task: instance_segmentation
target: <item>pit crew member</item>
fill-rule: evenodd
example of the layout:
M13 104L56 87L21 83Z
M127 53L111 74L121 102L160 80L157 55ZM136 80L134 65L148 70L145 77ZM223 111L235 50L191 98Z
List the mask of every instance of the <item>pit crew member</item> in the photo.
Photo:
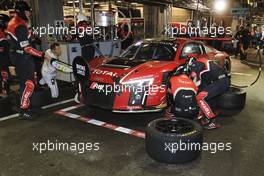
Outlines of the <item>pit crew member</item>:
M94 58L95 50L94 46L93 45L94 40L90 29L88 28L91 28L88 22L88 20L86 16L82 14L78 14L77 17L78 23L76 27L77 29L77 38L80 43L82 50L81 48L82 57L83 57L89 62Z
M204 59L202 58L197 60L194 58L192 58L187 61L188 62L187 66L190 71L190 76L198 88L198 94L196 97L197 103L200 108L202 114L200 121L205 129L215 129L221 126L215 120L216 116L212 109L212 108L216 106L214 99L218 96L226 92L229 88L231 83L230 78L227 73L225 69L221 67L215 62L211 60Z
M31 10L27 2L23 1L17 1L15 5L15 16L11 20L8 25L7 30L9 38L10 50L9 54L10 54L11 61L15 67L16 72L20 82L20 114L19 119L27 119L29 120L33 118L33 116L30 104L30 99L35 87L34 82L34 77L35 67L33 59L33 56L40 58L40 59L44 57L44 53L35 49L31 46L30 31L29 33L28 25L30 18L30 12Z
M59 44L58 43L54 43L50 45L50 49L49 49L45 52L46 58L43 63L41 71L42 77L42 79L38 82L42 85L47 84L50 89L52 98L56 99L59 95L59 92L57 82L56 80L57 70L67 73L71 73L72 72L72 68L58 62L58 58L61 54L61 48Z

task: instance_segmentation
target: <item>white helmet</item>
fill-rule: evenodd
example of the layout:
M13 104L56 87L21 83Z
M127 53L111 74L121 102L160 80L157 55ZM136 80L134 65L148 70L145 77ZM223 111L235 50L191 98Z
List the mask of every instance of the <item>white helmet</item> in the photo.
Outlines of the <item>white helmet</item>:
M78 14L77 17L77 23L78 23L82 21L88 21L87 17L83 14Z

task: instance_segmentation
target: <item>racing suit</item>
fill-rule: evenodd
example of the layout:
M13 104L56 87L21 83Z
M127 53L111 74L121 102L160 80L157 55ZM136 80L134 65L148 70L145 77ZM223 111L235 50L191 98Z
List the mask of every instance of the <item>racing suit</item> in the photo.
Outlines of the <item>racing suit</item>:
M171 114L172 112L175 117L191 118L192 119L196 117L198 113L198 108L197 104L196 97L198 90L198 89L192 80L185 74L179 74L181 75L172 76L169 81L170 89L168 90L173 96Z
M229 89L230 85L230 79L228 76L227 72L216 63L214 61L205 59L197 59L199 60L193 62L190 66L191 72L191 77L194 82L195 82L196 86L198 86L199 92L196 98L197 100L198 105L206 117L209 119L215 118L216 115L214 113L211 107L216 106L215 102L216 102L214 98L224 93Z
M33 60L33 56L41 58L44 57L44 53L32 48L31 44L30 33L28 29L28 26L25 20L21 18L18 14L16 14L9 23L7 29L8 35L9 33L10 55L11 61L15 67L16 72L20 82L20 99L21 97L20 108L25 111L26 111L30 109L30 99L35 87L34 83L34 79L35 65Z
M51 49L48 49L45 53L45 54L48 58L52 58L49 60L50 59L45 59L41 69L42 79L38 82L42 85L47 84L50 89L52 98L58 98L59 94L59 92L57 82L56 80L57 70L61 70L60 71L69 73L72 72L72 69L64 66L57 62L58 57L54 54L53 53Z
M1 73L0 77L1 79L1 89L3 94L7 95L9 92L9 85L8 81L9 75L9 45L7 40L6 35L3 29L0 28L0 69Z
M89 26L87 23L87 22L82 21L80 22L79 22L76 28L77 28L77 38L80 43L81 47L82 57L84 58L89 62L94 58L95 50L94 46L93 45L94 40L93 39L92 35L87 33Z

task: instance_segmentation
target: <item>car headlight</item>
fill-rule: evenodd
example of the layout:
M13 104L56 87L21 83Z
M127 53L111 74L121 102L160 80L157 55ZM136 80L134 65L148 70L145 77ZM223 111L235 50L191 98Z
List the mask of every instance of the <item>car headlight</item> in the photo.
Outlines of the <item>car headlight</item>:
M148 79L129 80L131 81L122 82L121 84L127 88L129 87L130 93L131 93L129 99L128 105L130 106L134 106L143 105L145 101L146 92L148 91L148 87L152 85L154 80L154 78L147 78Z

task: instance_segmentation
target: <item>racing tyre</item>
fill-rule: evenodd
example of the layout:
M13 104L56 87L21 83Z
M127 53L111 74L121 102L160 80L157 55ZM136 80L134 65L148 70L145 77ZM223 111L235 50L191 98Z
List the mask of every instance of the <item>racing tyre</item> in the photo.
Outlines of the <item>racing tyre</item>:
M86 60L82 57L80 56L78 56L74 58L73 63L73 73L76 80L78 84L78 92L76 102L80 102L84 103L86 99L87 95L86 88L89 82L90 74L90 70L89 65Z
M146 130L145 148L149 156L155 160L162 163L173 164L183 163L192 161L198 157L201 153L201 149L203 141L203 133L202 128L197 122L187 119L181 118L177 118L170 120L161 118L163 119L157 119L149 123ZM191 147L191 144L195 144L193 147Z
M241 110L245 107L246 97L246 92L242 89L234 87L231 86L228 91L219 97L218 103L220 107L220 108L230 110Z
M12 104L11 99L8 95L7 97L0 97L0 117L2 117L12 114Z
M80 82L84 82L85 83L89 81L90 71L90 70L89 66L87 62L83 57L79 56L78 56L74 58L73 63L73 73L76 80Z

